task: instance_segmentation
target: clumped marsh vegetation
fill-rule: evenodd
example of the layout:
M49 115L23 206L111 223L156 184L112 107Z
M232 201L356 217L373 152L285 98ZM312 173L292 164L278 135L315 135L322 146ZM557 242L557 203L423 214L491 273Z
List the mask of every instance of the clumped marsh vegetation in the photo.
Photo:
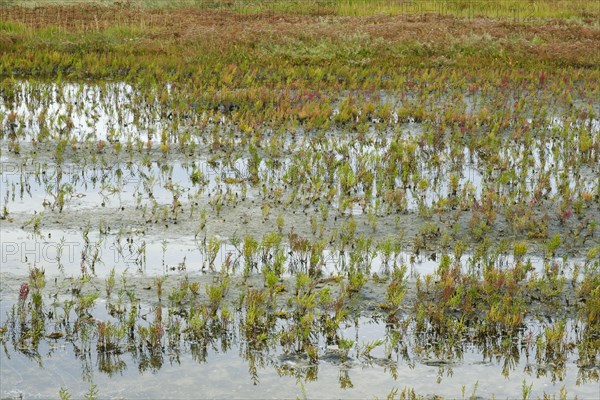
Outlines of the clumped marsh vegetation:
M600 366L600 71L600 30L593 2L533 2L526 21L499 7L494 15L480 4L428 2L419 10L398 3L373 1L271 2L268 7L238 0L229 2L184 2L171 7L156 2L34 7L21 0L0 9L0 212L2 260L0 295L1 397L14 397L197 396L200 389L212 397L365 397L413 399L423 396L461 397L584 398L597 394ZM57 364L67 372L58 382L51 371ZM149 383L153 373L164 380L164 388ZM149 380L145 393L132 385Z

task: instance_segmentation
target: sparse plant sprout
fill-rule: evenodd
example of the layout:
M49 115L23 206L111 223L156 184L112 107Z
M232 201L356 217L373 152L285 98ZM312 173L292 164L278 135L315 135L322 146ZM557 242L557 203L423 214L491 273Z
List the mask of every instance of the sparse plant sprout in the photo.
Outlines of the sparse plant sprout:
M329 208L326 203L323 202L319 204L319 210L321 215L321 219L324 221L327 221L329 216Z
M111 294L115 286L116 281L115 278L115 268L113 267L110 272L108 277L106 280L105 285L106 295L110 300Z
M350 267L348 271L348 289L351 293L360 291L364 284L368 281L368 277L363 273L363 271L354 267Z
M167 250L168 244L167 240L165 239L163 239L161 243L162 257L162 264L164 269L165 263L165 255Z
M519 260L526 255L527 251L527 243L522 241L520 242L515 242L514 245L514 250L513 252L515 259Z
M283 232L284 224L285 224L283 214L281 213L279 213L276 220L277 230L278 228L279 233L281 233Z
M353 340L348 339L344 338L340 338L338 342L338 346L340 350L342 357L343 360L347 360L349 352L351 350L355 343L355 341Z
M370 353L376 348L384 344L386 340L382 339L377 339L377 340L367 343L363 344L361 352L362 356L365 357L369 358L371 357Z
M265 203L262 204L261 208L263 219L264 221L268 220L270 214L271 208L269 204L265 202Z
M522 383L522 399L524 400L528 400L530 397L531 392L533 387L532 383L528 385L525 379L524 379Z
M62 262L62 255L65 243L66 243L66 238L62 237L57 245L56 250L56 261L58 269L63 276L65 272L64 270L64 266Z
M312 231L313 236L316 235L318 228L318 224L317 217L314 215L312 215L310 219L311 233Z
M215 268L214 263L217 256L220 250L221 246L221 241L217 238L213 236L209 240L208 244L207 245L207 252L209 269L213 272Z
M155 279L155 283L157 295L160 303L162 297L163 285L167 278L167 275L163 275L161 276L157 276Z
M87 392L84 394L84 398L87 400L95 400L99 397L96 397L99 395L99 391L96 385L97 384L92 384Z
M71 396L67 389L61 387L59 391L59 396L61 400L70 400L71 398Z
M244 238L242 252L244 259L245 263L244 270L244 275L247 276L251 271L251 270L255 268L256 262L254 257L258 249L259 242L251 235L246 235Z
M562 241L559 233L558 233L554 235L553 235L547 243L546 246L546 256L554 256L556 252L556 251L561 244Z
M392 273L392 279L386 291L386 297L388 304L390 316L394 316L397 311L398 311L406 293L407 279L406 273L407 269L405 265L403 265L399 268L396 268Z

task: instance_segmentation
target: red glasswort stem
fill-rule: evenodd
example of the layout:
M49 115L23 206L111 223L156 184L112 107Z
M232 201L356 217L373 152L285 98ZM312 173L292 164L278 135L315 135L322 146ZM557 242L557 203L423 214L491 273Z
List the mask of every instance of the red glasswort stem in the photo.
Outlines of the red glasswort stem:
M23 283L20 288L19 293L19 300L20 302L24 302L27 298L29 291L29 287L28 283Z

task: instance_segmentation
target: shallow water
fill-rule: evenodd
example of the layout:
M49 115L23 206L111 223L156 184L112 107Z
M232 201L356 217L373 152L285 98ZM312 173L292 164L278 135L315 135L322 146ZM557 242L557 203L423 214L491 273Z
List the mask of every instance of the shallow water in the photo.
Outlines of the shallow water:
M527 120L544 139L534 139L530 146L507 144L506 154L500 154L493 170L486 170L487 155L474 152L464 145L461 154L454 154L446 143L441 150L423 144L431 133L424 123L392 123L407 143L420 143L415 150L410 175L427 184L425 188L415 188L417 182L402 182L402 171L397 171L396 188L403 188L407 211L417 211L421 203L427 206L448 198L451 191L449 184L451 173L458 176L456 192L480 199L484 190L495 190L500 193L518 190L525 196L534 192L539 183L547 196L555 196L564 183L573 189L593 191L598 171L596 167L585 165L578 171L565 170L563 158L573 144L554 138L553 132L570 126L575 141L580 131L594 135L600 132L600 120L567 121L567 117L551 116L542 122ZM88 140L109 142L108 149L118 140L123 144L133 140L160 142L157 138L168 131L166 142L176 142L179 132L192 132L191 140L198 143L206 141L209 134L197 128L198 121L206 119L201 112L192 112L185 118L173 122L168 110L161 110L156 99L136 92L132 86L124 83L86 84L64 83L60 85L40 82L17 82L12 100L0 103L3 130L2 147L6 146L12 132L20 141L29 142L43 131L48 132L50 140L69 138L79 143ZM155 200L162 204L172 202L173 190L165 188L171 178L176 185L192 192L191 173L198 170L206 181L203 195L227 189L239 194L239 184L222 183L227 178L247 180L249 176L249 156L243 152L234 157L230 166L210 162L208 158L194 159L194 164L177 162L165 163L152 162L145 168L119 162L101 166L61 165L34 161L21 166L20 161L2 156L0 207L7 206L9 211L40 210L44 200L52 204L62 189L67 191L67 208L93 207L101 203L136 204L148 195L145 186L150 185L156 191ZM289 168L300 165L300 160L321 148L333 152L336 162L347 161L354 175L382 164L390 147L389 134L381 135L371 129L366 138L375 144L357 144L357 132L335 132L315 142L305 131L301 142L286 133L281 152L291 151L292 157L278 155L277 166L267 165L268 156L260 162L259 174L261 182L273 186L282 186L282 177L300 172L307 178L315 173ZM374 179L372 193L366 193L366 200L372 208L381 195L376 189L382 183ZM535 163L526 167L521 161L529 151ZM516 178L525 176L526 186L515 188ZM233 135L236 147L247 148L238 135ZM355 203L348 212L359 214L365 211ZM352 189L359 194L365 194L360 184ZM8 122L12 111L18 116L15 122ZM368 160L369 165L359 166L358 159ZM434 157L438 157L437 168L430 164ZM511 167L506 170L500 167L504 161ZM495 187L498 180L503 182L503 187ZM39 174L44 170L48 171L45 177ZM67 119L72 127L66 130ZM315 159L313 163L324 161Z
M238 158L233 167L223 166L220 162L210 163L206 160L197 160L192 163L167 163L153 162L146 166L133 163L120 163L104 166L83 166L76 164L66 164L58 166L53 163L33 163L24 165L13 161L4 161L1 166L0 185L3 195L0 206L6 205L11 212L39 212L49 209L58 211L57 198L60 190L65 192L65 208L70 209L91 209L99 207L109 207L136 206L154 201L161 205L170 204L175 196L182 199L195 198L205 192L213 192L217 190L220 182L225 179L233 179L248 178L243 173L246 169L244 160ZM202 184L193 184L191 176L198 172L206 181Z
M138 139L159 144L162 132L170 130L167 141L177 143L177 134L189 129L192 143L206 143L206 136L193 125L208 122L202 112L174 118L151 98L140 99L131 86L120 83L102 85L76 84L55 85L19 83L14 104L0 103L2 129L0 165L0 208L11 214L31 216L31 224L20 228L0 220L1 271L24 278L32 266L44 268L47 279L90 273L104 279L114 267L116 273L147 277L170 275L193 277L210 271L206 234L194 238L194 231L170 235L146 234L142 220L135 226L120 226L120 232L106 231L83 220L76 230L45 227L35 234L33 219L41 213L61 222L59 196L64 196L64 211L91 215L96 208L116 213L124 209L158 208L158 215L176 201L208 209L216 195L246 196L257 204L241 206L256 213L267 190L250 184L250 158L237 135L231 143L244 149L225 160L212 160L210 151L192 161L153 159L142 154L132 162L123 162L110 151L112 143ZM392 330L384 323L365 316L345 321L339 335L356 341L344 362L337 349L319 338L319 364L285 352L275 336L266 350L251 349L241 333L239 315L226 339L217 336L203 350L202 343L186 341L150 356L145 346L128 348L121 355L99 353L93 344L89 352L77 353L76 341L43 339L37 352L29 353L8 338L0 352L0 397L56 397L61 386L78 398L95 382L102 398L195 398L199 397L272 398L384 398L394 389L412 388L419 394L459 398L471 396L510 398L522 397L523 385L532 385L531 397L559 393L564 386L569 397L592 398L598 397L598 365L578 368L577 348L567 351L564 371L557 373L553 360L538 365L532 340L540 336L546 323L531 319L518 337L510 357L493 344L503 338L491 338L487 347L471 341L448 346L452 338L422 337L411 326L402 338L406 353L384 354ZM568 125L561 117L551 117L536 128L544 139L533 139L530 147L516 143L498 155L497 164L510 166L490 168L487 154L479 154L466 146L439 149L416 143L427 140L427 125L413 121L399 123L396 116L391 124L408 147L415 145L410 180L402 182L402 170L393 171L392 187L403 190L405 212L416 213L422 204L430 207L457 194L480 202L486 190L500 195L517 190L527 199L543 182L543 194L556 203L563 192L596 191L598 166L588 163L573 171L563 166L573 144L554 138L551 133ZM357 143L357 133L330 132L323 138L311 138L309 132L295 142L286 133L281 154L272 158L266 153L258 166L259 182L274 190L297 183L301 193L309 187L306 183L330 162L312 155L329 153L337 165L332 181L340 181L343 165L349 182L362 172L378 169L389 155L392 133L371 130L366 134L368 144ZM45 140L106 141L108 150L96 160L67 161L58 166L54 161L38 161L8 154L7 148L15 138L24 143L47 133ZM408 242L385 266L381 252L371 253L358 264L367 274L382 274L391 264L407 265L412 283L419 276L435 273L441 258L440 252L411 253ZM342 215L360 215L378 208L383 177L375 175L371 178L351 187L351 194L364 197L364 204L352 203ZM354 255L348 245L342 250L325 246L318 265L323 275L346 275ZM221 243L212 267L218 272L227 264L237 276L244 272L242 251L232 243L232 237L213 236ZM550 258L530 257L533 271L543 275L546 266L556 264L561 274L568 277L583 259L558 256ZM307 269L308 251L293 251L287 243L279 247L286 256L284 278ZM596 134L600 131L599 119L569 122L569 129ZM463 271L482 271L471 247L460 259ZM3 324L18 293L2 293L0 320ZM488 256L497 268L508 268L516 261L510 254ZM113 320L104 309L107 300L99 299L93 313L98 320ZM380 339L387 341L366 356L360 352L365 343ZM331 210L340 208L341 184L335 183ZM147 319L137 321L145 327L150 323L152 309L142 303L140 310ZM568 320L569 341L577 343L576 321ZM528 245L530 254L544 254L545 248ZM279 333L289 327L289 320L277 320ZM258 255L253 260L258 273L265 261ZM232 128L225 117L210 124ZM15 111L19 119L11 125L8 112ZM457 179L455 188L451 189L451 176ZM311 204L325 204L322 197ZM530 151L529 165L523 164ZM47 334L55 329L48 323ZM164 221L171 222L168 210ZM188 218L199 219L198 212Z
M383 398L393 390L408 387L423 395L439 395L450 398L462 398L463 385L467 396L474 394L481 397L512 398L520 397L523 382L532 386L531 396L535 398L544 394L557 394L564 386L569 397L592 398L598 393L597 382L580 381L576 352L569 352L563 373L553 377L551 366L537 365L534 356L527 357L523 351L507 358L501 354L484 356L480 347L464 344L460 357L441 359L428 352L416 354L412 335L404 339L409 351L403 356L396 354L387 359L383 345L373 350L370 357L361 356L358 349L366 343L385 338L391 333L384 323L360 317L339 332L344 337L357 342L343 361L333 348L320 343L320 360L316 365L285 352L277 345L264 352L248 352L247 344L234 332L225 346L218 338L203 350L191 342L175 348L166 347L163 352L150 359L148 351L135 351L109 357L94 350L76 355L72 344L63 339L43 341L35 356L26 356L8 341L0 354L0 370L1 394L3 398L39 398L56 397L61 387L68 388L72 395L79 396L85 393L92 383L96 384L102 398L288 398L293 397L324 398ZM536 335L540 330L540 326L535 324L521 336ZM94 313L100 319L111 319L100 309ZM5 302L2 307L3 321L8 306ZM435 341L420 343L435 348ZM109 373L107 365L117 369ZM570 338L574 334L569 322Z
M33 213L47 211L94 209L98 207L112 207L161 208L172 205L176 201L187 206L193 203L205 204L218 196L223 199L233 196L238 202L240 198L260 199L265 197L260 187L249 185L248 158L236 158L231 165L205 159L197 159L192 162L175 162L153 161L143 165L132 163L117 162L107 165L56 164L52 162L28 162L4 156L0 162L0 208L9 213ZM420 180L428 183L425 189L406 188L403 192L405 210L411 212L419 210L421 203L429 208L458 195L472 201L481 201L484 190L492 190L501 195L504 191L517 190L527 199L538 189L548 198L558 195L567 186L571 193L594 192L598 183L593 171L584 168L580 171L554 170L552 153L547 150L545 163L540 162L540 151L537 147L534 151L536 164L522 173L520 166L506 176L507 186L503 188L493 183L498 177L486 178L477 163L466 162L461 164L459 173L448 168L433 170L422 164ZM366 209L370 211L381 209L382 193L378 192L378 187L381 183L375 174L370 193L365 193L361 185L356 185L356 194L368 201L362 206L355 202L347 212L356 215L364 214ZM292 160L284 159L273 169L267 167L267 161L262 160L259 167L261 181L270 182L270 189L282 190L285 185L281 178L295 171L289 170ZM523 173L527 174L526 185L517 187L514 181ZM334 210L339 207L340 187L330 207ZM456 186L452 195L449 181L451 176L457 176ZM520 165L519 159L511 155L508 159L512 165ZM403 187L400 178L395 178L396 189ZM465 147L463 157L468 160L470 154ZM350 162L355 174L359 172L355 163ZM284 198L289 194L283 191Z
M171 240L149 237L133 230L120 235L114 234L100 234L96 231L88 233L86 242L83 231L68 231L57 229L45 229L42 235L17 229L3 228L0 237L2 271L14 274L26 274L29 267L42 266L49 276L64 274L71 276L80 274L84 257L87 272L100 277L107 277L113 268L118 273L128 272L148 276L158 276L166 274L199 274L210 271L209 255L203 238L194 239L192 235ZM394 265L407 265L412 277L436 273L442 254L432 253L417 257L409 251L394 254L385 265L382 253L374 252L369 260L359 263L364 272L381 274ZM213 263L212 270L219 271L227 264L234 275L241 275L244 271L242 249L228 241L229 238L217 237L221 244ZM320 257L319 268L324 276L346 274L352 258L351 250L341 251L326 247ZM525 258L536 273L542 274L546 265L558 265L562 274L569 278L576 264L583 265L585 260L581 258L566 258L556 257L548 259L533 256ZM295 272L303 269L301 260L305 260L308 254L293 251L288 245L282 244L279 248L288 256L284 264L283 276L293 276ZM514 256L506 254L489 259L497 267L503 269L515 264ZM464 271L481 270L481 265L473 262L473 254L465 253L460 260ZM262 269L262 255L255 257L258 271ZM276 250L271 250L266 253L269 261Z

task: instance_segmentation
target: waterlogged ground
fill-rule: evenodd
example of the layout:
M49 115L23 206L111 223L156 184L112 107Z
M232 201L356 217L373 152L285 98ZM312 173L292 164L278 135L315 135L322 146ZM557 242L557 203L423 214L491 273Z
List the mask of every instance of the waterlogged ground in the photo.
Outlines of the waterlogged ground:
M94 351L87 355L76 355L72 346L59 340L40 346L40 356L26 355L9 347L3 354L3 397L46 398L56 396L55 386L68 387L73 395L80 396L87 392L92 381L99 387L102 398L195 398L199 396L213 398L292 398L305 396L309 398L384 398L396 388L411 387L418 393L453 398L476 396L483 398L516 398L522 396L522 386L531 385L531 396L565 393L580 398L596 398L597 386L593 379L584 384L576 366L576 356L572 354L567 357L563 380L554 377L550 366L537 364L535 360L517 352L508 361L499 356L482 356L480 349L467 346L459 359L451 360L422 359L410 352L404 357L386 358L383 349L375 349L369 358L362 357L353 350L343 362L334 349L327 351L317 366L291 356L285 356L281 350L276 348L264 354L245 354L244 345L233 335L225 345L218 339L203 349L201 344L191 344L180 349L167 351L154 359L142 354L100 355ZM363 343L384 338L389 334L384 323L376 323L369 319L358 319L356 324L340 329L343 335ZM508 385L512 380L518 380L521 385ZM529 333L540 331L534 327Z
M266 129L251 134L236 121L236 105L226 101L209 108L202 99L185 106L172 104L180 89L169 84L157 92L122 83L58 83L6 81L0 101L1 312L0 395L4 398L57 398L62 387L76 398L88 393L110 398L227 398L383 398L389 395L464 398L566 397L597 398L600 367L598 337L600 182L598 104L584 94L570 101L577 110L557 106L516 110L510 106L492 133L485 120L494 96L440 95L427 106L440 112L439 118L407 115L399 94L383 92L374 95L376 106L390 108L358 129ZM334 124L344 112L352 93L342 92L327 116ZM450 104L464 112L465 119L452 127L442 120Z
M445 345L446 339L418 332L416 325L408 322L404 327L387 323L376 305L385 301L385 284L368 283L355 303L359 311L339 326L337 336L354 343L345 353L322 337L318 341L320 355L318 364L299 354L291 353L276 340L255 348L245 335L243 312L236 313L225 326L215 320L208 336L198 340L171 342L163 348L147 348L144 343L122 337L119 348L108 351L85 344L87 334L93 337L96 324L119 324L119 316L111 305L119 303L115 296L98 299L91 315L66 322L61 309L69 297L61 293L60 283L49 280L47 293L58 293L47 310L60 317L48 325L50 337L65 328L65 336L42 339L35 349L24 344L18 333L7 335L2 354L2 397L56 397L56 387L69 388L72 395L84 395L94 383L103 397L116 398L196 398L200 390L202 397L271 398L291 397L326 398L383 398L398 388L411 388L420 394L453 398L468 396L507 398L521 397L524 387L533 396L568 394L580 398L593 398L597 392L598 365L583 366L576 345L581 336L581 325L563 313L540 308L541 318L526 321L526 326L515 338L479 341L472 339ZM138 324L150 327L156 315L156 294L151 290L152 279L131 277L122 283L138 296L135 312ZM247 287L263 287L262 277L252 276L245 282L236 279L225 301L234 307L235 300ZM20 279L3 273L1 292L4 299L17 290ZM564 332L556 359L552 358L548 338L557 327ZM286 317L279 317L273 324L274 337L278 338L293 325ZM3 301L2 324L10 327L11 308L19 305ZM92 279L87 290L103 293L107 289L100 279ZM203 286L215 281L215 274L190 278ZM180 283L182 278L172 277L165 282L165 291L169 292L174 280ZM406 299L408 305L415 301L413 282ZM285 281L291 292L294 284ZM565 298L572 298L574 293L565 293ZM373 350L364 350L373 344Z

